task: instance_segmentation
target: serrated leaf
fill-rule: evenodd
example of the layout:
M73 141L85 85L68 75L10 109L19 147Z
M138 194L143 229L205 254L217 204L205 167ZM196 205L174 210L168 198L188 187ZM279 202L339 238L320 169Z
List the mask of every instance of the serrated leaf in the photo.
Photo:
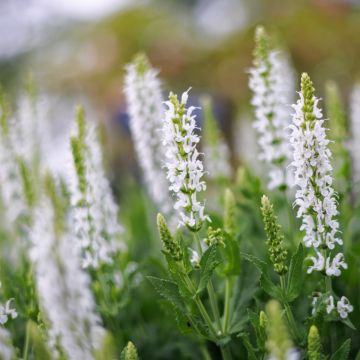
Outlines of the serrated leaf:
M335 353L331 356L330 360L348 360L348 358L350 350L351 340L349 339L347 339Z
M299 295L301 291L303 284L303 272L304 252L302 244L300 243L296 252L293 256L291 260L288 275L288 282L286 298L290 302L296 299Z
M163 297L170 302L175 306L181 311L185 311L183 300L180 295L178 287L176 283L172 281L151 276L146 277L148 278L154 287L157 292Z
M258 287L258 283L260 278L260 271L253 264L248 261L244 261L241 265L241 272L238 278L236 285L235 290L233 294L231 308L231 316L230 333L237 333L241 331L248 319L247 312L247 306L253 297Z
M207 285L211 277L214 270L219 264L220 263L217 259L217 245L212 245L205 251L201 258L200 263L200 279L197 291L197 293L200 293Z
M274 284L268 275L267 266L267 264L263 261L252 255L251 255L243 253L240 255L250 262L255 265L260 272L261 273L260 284L261 288L271 297L275 299L281 299L282 297L282 293L280 288Z

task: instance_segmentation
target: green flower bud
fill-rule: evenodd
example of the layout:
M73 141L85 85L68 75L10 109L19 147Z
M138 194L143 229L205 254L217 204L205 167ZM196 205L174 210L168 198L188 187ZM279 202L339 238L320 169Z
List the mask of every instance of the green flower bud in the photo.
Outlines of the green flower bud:
M123 350L120 357L121 360L137 360L139 359L137 351L135 346L130 340Z
M287 257L287 252L283 245L283 241L284 237L281 231L281 227L274 212L273 207L269 200L267 196L263 195L261 202L262 205L261 210L263 218L264 226L267 237L267 242L270 260L274 266L274 270L280 275L284 274L289 270L285 262Z
M314 107L314 96L315 90L312 81L307 73L303 73L301 77L301 92L304 98L304 105L302 110L303 110L306 122L307 121L311 121L315 120L315 117L313 113Z
M258 66L263 62L270 66L269 61L269 51L270 49L269 38L263 26L258 26L255 31L255 48L254 53L255 61L255 65Z
M165 249L164 251L169 255L176 261L181 261L182 257L181 247L180 246L179 241L179 237L173 237L168 227L165 219L163 215L159 213L157 216L157 224L160 237L161 240Z
M235 215L236 203L234 195L230 189L226 189L225 191L224 208L224 229L227 233L233 237L235 236Z
M208 236L204 241L207 246L210 246L214 244L217 244L222 246L225 247L224 238L222 231L220 228L214 229L211 227L209 227L208 230Z
M320 360L321 358L321 345L320 336L317 327L314 325L312 325L309 330L308 339L308 351L307 355L309 360Z
M268 324L268 320L267 316L264 311L260 311L259 320L259 322L260 328L265 329L267 328Z
M282 310L278 301L274 300L270 300L266 306L266 313L268 317L268 321L267 332L268 337L266 343L266 347L270 355L275 358L279 360L286 360L288 354L291 350L293 345L288 333L288 331L282 317Z
M150 63L146 55L142 53L140 53L135 56L132 62L135 65L138 75L143 75L151 68Z
M25 162L23 158L19 157L17 160L20 172L20 176L21 176L24 195L28 208L32 208L35 203L35 196L34 185L29 167Z

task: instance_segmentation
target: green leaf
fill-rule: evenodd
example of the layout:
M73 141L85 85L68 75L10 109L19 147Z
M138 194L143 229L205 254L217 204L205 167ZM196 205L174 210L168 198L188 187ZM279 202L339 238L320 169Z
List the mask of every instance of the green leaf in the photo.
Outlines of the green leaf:
M253 264L248 261L243 261L241 265L241 272L238 278L233 295L232 299L231 310L231 316L230 333L236 333L240 332L245 324L248 320L247 311L248 305L257 290L260 277L260 272Z
M242 340L245 347L247 351L247 359L252 360L258 360L258 358L256 355L256 350L251 343L249 339L249 337L247 333L243 333L239 334L239 336Z
M282 297L282 293L280 288L273 283L268 274L267 265L265 262L252 255L251 255L243 253L240 255L255 265L260 272L261 273L260 284L261 288L271 297L275 299L281 299Z
M214 270L219 264L220 263L217 259L217 246L218 245L214 244L207 249L202 256L200 262L200 279L197 291L197 293L200 293L207 285L211 277Z
M351 339L347 339L335 353L331 356L330 360L347 360L349 355L351 342Z
M181 311L185 312L185 308L184 305L183 300L180 295L178 287L176 283L172 281L151 276L146 277L148 278L154 287L157 292L163 297L175 306Z
M298 247L297 252L293 256L291 260L288 275L288 281L287 292L286 296L288 301L290 302L296 299L299 295L301 291L303 284L303 273L304 251L301 242Z
M238 275L240 272L240 262L241 262L238 242L226 234L225 233L224 244L225 242L225 247L223 250L224 256L226 260L226 265L224 265L223 271L225 275L225 276Z

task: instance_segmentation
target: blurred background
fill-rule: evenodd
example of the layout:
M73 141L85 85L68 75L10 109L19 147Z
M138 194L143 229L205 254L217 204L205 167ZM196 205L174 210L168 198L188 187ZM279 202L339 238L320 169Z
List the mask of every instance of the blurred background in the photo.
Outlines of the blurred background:
M345 105L352 86L360 72L360 0L300 0L294 1L272 0L55 0L0 0L0 82L8 93L15 95L29 72L31 72L39 88L50 96L52 103L49 121L54 122L56 136L66 131L73 116L73 106L80 101L84 103L92 117L97 117L104 125L109 163L117 184L129 177L138 177L130 136L122 86L125 65L137 52L145 52L154 66L159 69L164 86L164 95L170 90L181 92L192 86L195 99L204 92L213 96L219 124L232 151L233 165L249 162L254 158L256 142L251 127L252 113L249 103L250 95L247 84L247 69L251 66L254 28L262 23L278 44L288 50L297 74L307 70L316 83L318 93L322 96L325 81L332 79L340 86ZM59 140L53 147L55 162L60 161L61 156L55 157L61 148Z

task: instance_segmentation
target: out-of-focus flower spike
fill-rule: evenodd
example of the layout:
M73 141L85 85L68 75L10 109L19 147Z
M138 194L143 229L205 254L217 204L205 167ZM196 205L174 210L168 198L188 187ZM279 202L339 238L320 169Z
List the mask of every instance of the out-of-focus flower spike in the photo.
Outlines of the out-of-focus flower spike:
M99 316L95 313L95 304L90 287L90 276L81 269L81 258L79 250L76 244L72 226L68 223L69 217L62 211L58 205L61 201L53 198L58 195L58 190L50 185L46 195L42 197L35 213L31 235L31 243L30 256L34 269L36 286L42 311L49 326L48 335L50 348L54 359L59 356L58 350L59 346L69 359L94 359L94 350L100 346L104 332ZM61 222L61 227L57 224Z
M225 191L224 202L224 229L227 233L233 237L235 236L236 230L235 220L236 202L235 197L233 193L230 189L226 189Z
M352 177L355 184L356 193L360 193L360 188L359 184L360 180L360 82L354 85L351 95L350 106L350 127L351 137L349 147L350 152L351 156L352 170Z
M159 210L167 216L173 217L173 200L168 191L164 191L167 187L167 182L162 169L164 160L162 144L162 135L161 130L164 113L163 100L161 92L161 85L158 75L158 71L152 68L146 56L141 54L135 57L132 63L126 65L126 71L124 91L126 96L128 110L130 118L130 127L135 149L137 154L138 161L144 175L144 179L149 193Z
M97 135L97 128L92 124L86 122L84 108L78 107L76 113L76 121L77 127L76 134L71 137L72 162L69 176L70 180L71 204L73 208L73 219L78 241L78 245L81 249L83 257L83 266L98 268L102 262L108 263L112 263L113 256L116 252L125 248L125 244L123 240L123 229L118 220L118 208L113 198L110 185L105 175L102 156L101 149Z
M312 325L310 328L308 335L307 355L309 360L321 360L321 344L319 332L316 326Z
M268 338L266 342L266 347L270 356L269 359L274 360L296 360L300 359L300 355L298 351L294 348L284 321L282 317L282 311L279 303L275 300L270 300L266 306L266 314L268 318L268 322L267 329Z
M11 360L15 359L15 350L12 344L10 332L5 328L1 326L0 327L0 358L3 360Z
M139 359L136 347L135 346L130 340L123 350L120 357L120 360L137 360Z
M277 188L284 189L292 183L292 177L288 167L290 161L288 139L288 128L291 118L291 110L290 105L293 100L294 88L293 73L287 57L285 53L276 49L272 49L268 36L263 27L257 27L255 35L255 46L253 67L249 71L249 86L253 93L252 102L255 112L255 117L254 128L258 131L260 151L259 158L268 164L269 168L269 177L268 188L271 189Z
M205 168L207 169L207 176L211 179L217 179L228 178L232 175L232 171L230 161L230 150L221 133L216 121L212 108L212 102L210 97L204 96L201 100L201 105L203 109L204 120L203 129L203 150L206 155L204 159Z

